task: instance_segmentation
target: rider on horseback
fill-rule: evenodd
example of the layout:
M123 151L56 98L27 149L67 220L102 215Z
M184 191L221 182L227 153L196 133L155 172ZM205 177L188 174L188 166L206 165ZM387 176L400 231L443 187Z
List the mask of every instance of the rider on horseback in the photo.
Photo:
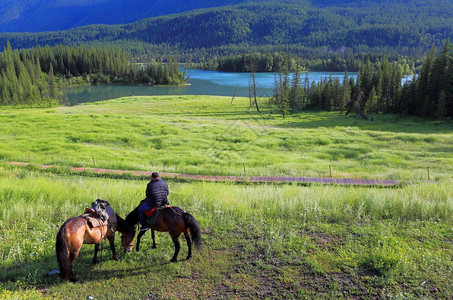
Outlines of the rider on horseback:
M169 189L166 181L162 180L157 172L153 172L151 176L151 180L148 184L146 190L146 198L142 202L142 204L139 209L139 214L140 222L143 226L140 230L147 230L149 229L146 222L145 212L153 208L157 208L157 207L169 205L169 202L167 197L169 194Z

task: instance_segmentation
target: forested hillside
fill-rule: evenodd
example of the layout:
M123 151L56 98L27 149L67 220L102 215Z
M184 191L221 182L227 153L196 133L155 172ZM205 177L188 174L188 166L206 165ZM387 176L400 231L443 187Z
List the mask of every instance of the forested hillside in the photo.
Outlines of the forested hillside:
M155 0L151 1L147 0L59 0L49 1L27 0L2 0L0 3L0 32L35 32L55 30L63 30L93 24L117 24L134 22L141 19L188 11L195 9L220 6L245 2L242 0L225 0L221 1L205 0Z
M300 56L316 54L343 53L379 53L421 56L434 44L441 46L447 38L453 35L453 6L450 1L430 0L384 1L315 1L309 5L301 1L287 1L283 3L274 1L245 3L231 6L198 10L174 15L147 19L124 25L95 25L63 31L39 33L0 34L0 45L5 45L9 39L13 46L19 48L48 44L81 44L118 46L137 56L151 54L157 56L171 53L182 57L203 58L248 52L247 44L255 51L282 52L290 52Z

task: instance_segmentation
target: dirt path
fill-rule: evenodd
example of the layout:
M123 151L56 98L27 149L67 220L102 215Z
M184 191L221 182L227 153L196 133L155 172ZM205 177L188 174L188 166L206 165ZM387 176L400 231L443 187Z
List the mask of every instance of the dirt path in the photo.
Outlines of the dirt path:
M410 183L413 181L391 180L365 179L331 178L301 177L289 177L267 176L228 176L206 175L181 174L177 173L159 172L162 178L176 178L200 181L227 182L239 182L262 183L281 182L279 183L290 182L313 183L346 185L369 186L394 186L406 183ZM101 174L116 174L120 175L125 174L131 174L137 176L150 176L152 172L146 171L116 170L112 169L76 167L72 167L72 172L82 172L86 171ZM20 166L26 166L30 165L29 163L21 162L10 162L11 165ZM43 165L39 164L34 166L46 169L58 167L54 165ZM425 181L428 182L436 182L434 181Z

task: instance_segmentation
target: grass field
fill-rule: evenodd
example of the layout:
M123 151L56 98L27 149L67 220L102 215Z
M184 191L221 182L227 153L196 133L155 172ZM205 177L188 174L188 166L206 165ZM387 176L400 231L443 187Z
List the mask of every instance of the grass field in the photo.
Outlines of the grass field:
M227 97L162 96L157 97L135 97L70 107L58 107L46 109L0 109L0 124L2 131L0 138L0 159L40 163L77 166L93 166L93 156L97 167L118 169L147 170L153 169L196 174L243 175L245 166L247 175L300 176L329 176L329 164L335 177L390 179L427 179L427 168L429 168L433 179L451 178L453 167L453 123L413 119L401 119L392 115L376 115L373 122L342 116L337 112L308 112L296 114L284 119L279 115L271 115L266 100L261 101L262 114L247 111L248 99L236 98L231 106Z
M185 96L181 97L136 97L73 107L57 107L45 109L0 108L0 205L0 298L16 298L103 299L242 298L246 297L273 298L438 298L451 299L453 295L453 187L451 174L453 166L453 124L447 121L439 123L415 119L399 119L395 116L377 116L370 122L326 112L301 113L284 119L267 111L260 115L248 111L246 99L236 99L232 106L227 98ZM98 167L150 170L233 175L242 173L245 164L247 174L318 176L326 176L331 164L336 177L403 179L426 179L426 167L439 183L419 182L398 188L366 188L316 185L311 186L259 184L261 185L170 181L171 204L183 207L199 221L205 246L189 261L183 260L188 250L183 240L179 263L167 263L173 252L173 245L167 233L157 233L157 249L151 249L149 233L143 237L141 251L122 254L120 261L112 261L108 243L103 242L99 265L90 265L94 246L84 245L76 263L76 272L83 283L62 283L59 278L43 276L57 266L54 247L57 229L68 218L78 215L96 198L107 199L120 215L124 216L143 198L146 182L138 179L89 177L68 173L44 173L31 168L10 167L6 161L28 161L29 152L33 163L93 166L92 155Z

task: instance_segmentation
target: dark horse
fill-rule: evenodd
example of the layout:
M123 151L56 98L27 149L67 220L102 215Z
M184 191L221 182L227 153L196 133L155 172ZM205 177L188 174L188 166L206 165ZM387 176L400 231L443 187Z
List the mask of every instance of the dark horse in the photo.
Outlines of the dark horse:
M61 227L57 235L56 242L56 251L60 272L60 276L65 280L69 280L73 282L78 281L75 276L73 269L75 259L76 259L83 244L95 244L95 250L93 260L93 264L98 263L97 254L99 250L99 244L106 236L109 241L113 255L113 259L118 260L114 243L114 233L107 225L91 229L84 217L78 216L80 217L74 217L66 221ZM117 226L116 230L122 233L122 245L123 249L126 249L132 245L135 234L135 227L129 225L126 221L116 214L117 222Z
M174 206L172 207L167 207L163 208L158 217L156 223L152 226L153 248L155 248L154 230L162 232L169 232L175 247L175 252L170 262L176 262L178 254L180 250L180 244L178 240L181 233L184 233L188 247L188 252L187 259L190 259L192 255L192 241L198 249L200 248L202 243L200 226L194 217L179 207ZM126 216L126 222L130 225L137 225L139 218L139 206ZM140 239L146 231L140 231L137 237L137 245L136 250L139 251L140 245ZM127 251L131 251L133 246L132 243Z

